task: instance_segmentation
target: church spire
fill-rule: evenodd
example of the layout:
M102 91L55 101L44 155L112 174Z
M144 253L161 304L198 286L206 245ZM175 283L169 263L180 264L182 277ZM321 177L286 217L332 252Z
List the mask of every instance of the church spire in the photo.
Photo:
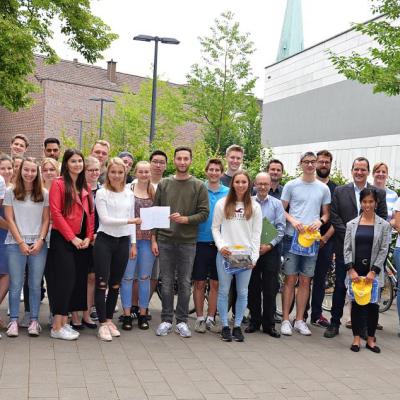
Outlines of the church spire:
M301 0L287 0L287 4L284 21L282 29L279 48L277 57L277 61L280 61L290 56L303 50L304 48L302 13Z

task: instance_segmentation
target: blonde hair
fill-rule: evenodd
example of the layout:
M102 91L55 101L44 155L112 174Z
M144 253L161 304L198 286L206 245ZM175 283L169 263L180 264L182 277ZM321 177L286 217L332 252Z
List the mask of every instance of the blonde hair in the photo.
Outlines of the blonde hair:
M106 189L115 192L118 190L118 188L113 187L109 179L109 172L112 166L120 166L123 168L124 174L124 178L119 189L120 189L123 189L125 185L127 174L126 167L122 159L118 157L113 157L115 158L110 159L107 167L106 174L106 176L104 186Z
M147 184L147 193L150 199L153 200L154 200L155 195L155 191L153 185L151 184L151 180L150 178ZM134 171L134 175L136 178L136 172L137 174L138 167L144 166L148 166L150 170L150 163L147 161L138 161L136 165Z
M388 165L386 163L382 162L377 162L379 163L376 163L373 167L372 173L374 174L380 167L384 166L386 169L387 174L389 170L388 169Z
M92 156L89 156L85 158L85 169L89 168L89 166L97 163L99 166L100 169L100 162L96 157Z
M42 169L44 165L48 163L52 164L52 166L56 169L58 174L59 174L60 170L60 165L58 161L52 158L48 157L44 158L43 158L41 162L41 167Z
M108 148L108 150L109 152L111 147L109 142L105 140L97 140L93 145L91 149L91 152L93 152L94 146L98 144L104 146Z

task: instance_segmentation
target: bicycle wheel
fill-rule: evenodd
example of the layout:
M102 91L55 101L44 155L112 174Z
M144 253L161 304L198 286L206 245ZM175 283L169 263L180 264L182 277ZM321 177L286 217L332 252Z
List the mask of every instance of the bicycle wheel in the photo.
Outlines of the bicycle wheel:
M325 311L330 312L332 308L332 302L334 289L335 281L335 269L333 265L329 270L327 275L326 277L324 298L322 304L322 309Z
M278 275L279 289L276 298L276 314L280 317L284 316L283 315L283 306L282 295L284 284L285 275L284 274L282 269ZM295 298L297 291L297 285L296 285L294 297L292 303L290 307L289 314L293 311L295 303Z
M284 282L284 275L282 271L280 271L278 275L279 288L278 291L276 298L276 314L280 317L282 317L283 313L283 309L282 294Z
M381 289L381 294L379 304L379 312L382 313L388 310L391 306L393 302L394 294L394 286L392 281L389 276L385 274L384 279L384 285Z

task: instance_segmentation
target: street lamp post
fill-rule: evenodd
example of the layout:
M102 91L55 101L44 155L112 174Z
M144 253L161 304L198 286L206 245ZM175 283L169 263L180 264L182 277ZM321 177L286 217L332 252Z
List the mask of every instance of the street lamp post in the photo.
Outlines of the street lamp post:
M164 44L173 44L177 45L181 42L174 38L163 37L144 35L138 35L133 38L133 40L149 42L153 41L155 42L154 55L153 73L152 94L151 115L150 134L149 139L150 145L155 137L155 129L156 107L157 85L157 73L158 51L158 43L160 42Z
M99 132L99 136L100 140L102 138L103 122L103 105L106 101L108 103L112 103L116 102L113 100L102 98L91 98L88 100L95 101L99 101L100 103L100 121Z

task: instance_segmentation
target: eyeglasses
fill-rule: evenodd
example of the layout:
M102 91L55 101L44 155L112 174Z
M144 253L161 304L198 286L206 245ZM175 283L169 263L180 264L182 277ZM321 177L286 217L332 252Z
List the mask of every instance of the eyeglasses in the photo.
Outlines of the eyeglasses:
M165 161L153 160L150 162L157 165L164 165L166 164Z
M306 165L314 165L316 164L316 160L304 160L300 162L303 164Z
M319 160L321 161L317 161L317 164L322 165L330 165L331 163L331 161L323 161Z

